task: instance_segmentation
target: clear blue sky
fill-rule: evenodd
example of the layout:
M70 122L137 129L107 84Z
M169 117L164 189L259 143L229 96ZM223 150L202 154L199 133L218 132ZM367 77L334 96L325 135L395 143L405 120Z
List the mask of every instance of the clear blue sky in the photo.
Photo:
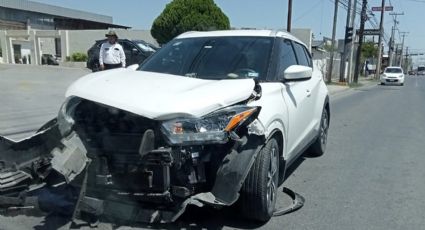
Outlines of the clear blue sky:
M38 2L107 15L112 16L115 23L133 27L135 29L150 29L153 21L162 11L167 3L172 2L169 0L123 0L119 1L107 0L32 0ZM287 4L288 0L215 0L216 4L219 5L229 18L232 27L247 27L281 29L286 27L287 15ZM331 37L333 13L334 0L293 0L293 7L292 28L311 28L316 38L319 39L323 36ZM404 16L398 16L399 22L398 27L400 31L405 31L409 32L404 43L416 52L425 52L425 28L424 24L425 20L425 0L386 0L387 4L394 6L394 12L405 12ZM345 30L346 10L341 6L338 13L338 19L337 36L342 38ZM384 28L388 38L391 32L392 18L388 13L385 16ZM369 0L369 7L381 5L381 0ZM401 43L401 39L396 31L396 41ZM375 16L378 23L379 21L380 13L376 12ZM367 22L367 28L372 27ZM359 20L359 16L357 16L357 25ZM362 0L358 0L360 6ZM348 0L340 0L343 2Z

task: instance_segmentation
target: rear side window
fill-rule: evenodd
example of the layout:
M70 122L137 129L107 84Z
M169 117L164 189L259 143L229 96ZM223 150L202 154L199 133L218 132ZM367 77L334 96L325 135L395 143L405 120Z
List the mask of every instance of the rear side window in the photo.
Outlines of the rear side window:
M294 47L298 61L298 64L301 65L310 67L311 66L310 64L309 57L307 57L304 46L301 45L301 44L294 42Z
M293 43L289 40L283 40L281 43L280 53L279 58L279 75L281 76L288 67L292 65L297 65L297 61L292 44Z
M313 64L310 52L303 46L303 49L306 55L307 59L308 62L310 67L313 67Z

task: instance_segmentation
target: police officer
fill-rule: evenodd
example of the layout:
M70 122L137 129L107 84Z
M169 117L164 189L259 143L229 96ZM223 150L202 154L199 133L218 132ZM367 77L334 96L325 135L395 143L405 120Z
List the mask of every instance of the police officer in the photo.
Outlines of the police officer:
M109 31L105 36L106 36L108 41L102 44L100 49L99 60L100 68L101 70L105 70L124 67L126 66L126 59L125 54L121 45L117 42L118 38L117 34L113 31Z

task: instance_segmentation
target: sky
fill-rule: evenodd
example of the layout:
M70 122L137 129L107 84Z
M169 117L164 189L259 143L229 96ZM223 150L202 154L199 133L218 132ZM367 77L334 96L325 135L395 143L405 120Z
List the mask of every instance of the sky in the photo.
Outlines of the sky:
M150 29L155 18L159 15L170 0L122 0L118 1L114 0L32 0L38 2L112 16L114 23L131 27L134 29ZM275 29L282 29L286 28L287 18L287 8L288 0L215 0L216 3L229 18L232 27L240 28L241 27ZM398 32L408 32L405 41L405 47L408 46L411 51L415 53L425 53L425 30L424 26L425 18L425 0L386 0L386 5L392 5L396 13L404 12L404 15L398 16L398 21L397 30L395 34L396 43L401 43L402 39ZM293 0L292 28L311 28L316 39L321 39L323 36L331 38L334 7L334 0ZM337 37L342 39L344 36L347 10L341 5L338 10ZM389 39L393 22L393 16L389 15L390 12L386 12L384 18L384 29L386 34L385 38ZM369 9L374 6L381 6L381 0L368 0ZM380 12L375 12L375 20L371 17L370 21L379 26ZM357 14L356 19L357 29L359 26L359 17ZM357 0L359 12L362 0ZM371 23L367 23L365 28L372 28ZM425 55L419 58L425 62ZM339 0L342 2L347 2L347 0Z

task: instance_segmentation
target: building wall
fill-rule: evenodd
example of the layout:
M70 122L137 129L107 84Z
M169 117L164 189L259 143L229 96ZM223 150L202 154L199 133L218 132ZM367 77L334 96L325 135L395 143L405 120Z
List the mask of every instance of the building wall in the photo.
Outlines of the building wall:
M14 63L13 58L17 52L22 53L24 52L14 51L12 46L7 45L9 44L27 44L31 53L33 64L40 63L39 59L42 54L60 54L64 62L67 56L71 56L73 53L80 52L86 53L89 48L94 44L96 40L103 40L108 30L28 30L0 30L0 46L2 46L3 56L3 61L7 63ZM157 45L155 39L150 35L150 31L142 30L116 30L116 32L120 38L143 40L151 43ZM35 41L39 38L37 42Z
M41 54L50 54L54 55L56 54L55 39L53 38L40 38L40 42Z

